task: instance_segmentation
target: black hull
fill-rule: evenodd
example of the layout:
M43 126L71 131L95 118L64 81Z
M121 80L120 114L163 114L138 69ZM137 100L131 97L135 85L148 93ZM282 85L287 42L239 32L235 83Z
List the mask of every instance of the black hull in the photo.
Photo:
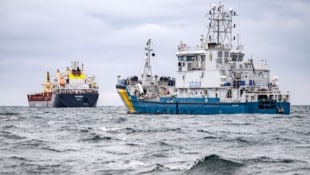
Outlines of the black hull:
M53 107L96 107L99 94L93 93L89 93L91 94L57 94L56 93L54 102Z

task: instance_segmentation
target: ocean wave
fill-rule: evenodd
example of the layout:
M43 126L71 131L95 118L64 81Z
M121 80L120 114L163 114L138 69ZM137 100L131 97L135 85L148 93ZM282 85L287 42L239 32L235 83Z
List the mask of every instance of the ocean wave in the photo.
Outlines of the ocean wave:
M157 145L162 146L171 146L171 145L163 141L161 141L157 143L159 144Z
M294 114L290 116L293 118L303 118L307 117L307 114Z
M121 129L120 128L110 127L101 127L100 130L101 130L108 133L117 133L121 132Z
M82 140L85 141L93 141L108 140L112 140L112 138L110 137L105 136L103 137L99 135L93 135L95 136L88 138Z
M56 144L54 142L46 141L38 139L29 139L27 140L23 140L17 143L19 144L14 146L16 147L14 148L21 149L19 148L26 149L38 149L46 151L56 152L60 153L60 152L77 151L74 149L62 147L58 145L54 145Z
M126 145L131 146L137 146L137 147L141 145L134 143L126 143Z
M151 129L137 129L129 127L123 128L101 127L100 129L105 132L110 133L123 133L127 134L140 133L153 133L170 132L180 132L181 130L181 128L167 128Z
M73 174L73 172L69 170L73 169L72 168L71 166L65 165L59 163L49 164L38 164L30 163L26 163L22 165L23 169L22 171L23 173L21 174Z
M172 132L176 132L178 133L182 131L182 129L180 128L163 128L145 129L141 129L133 127L120 128L112 127L101 127L100 129L105 132L110 133L118 133L133 134L146 133L148 134L153 133Z
M212 132L201 129L197 130L197 132L201 132L210 134L214 134Z
M119 117L113 122L117 123L121 123L127 121L128 119L124 117Z
M40 148L43 150L55 152L59 152L59 153L64 151L62 150L58 150L60 149L53 148L49 146L44 146Z
M125 128L124 131L126 134L129 134L137 132L137 130L132 128Z
M17 146L16 144L16 148L31 149L38 149L47 151L58 152L63 152L63 150L62 149L58 149L51 147L53 146L53 142L41 140L39 139L27 139L29 140L24 140L19 142Z
M183 172L184 175L206 175L204 174L213 175L233 174L241 167L245 165L244 164L234 161L226 159L223 158L215 154L211 154L213 155L206 156L203 158L196 161L191 167L191 168Z
M25 139L26 137L11 133L11 132L4 131L0 131L0 136L5 138L8 139L17 139L15 140Z
M146 170L138 173L136 173L141 175L144 174L158 174L171 171L171 169L167 167L166 167L163 165L158 163L156 164L151 166L150 169L151 170Z
M16 126L11 124L12 125L7 125L1 127L4 129L16 128Z
M201 139L207 139L205 140L212 139L223 139L220 137L210 136L206 136Z
M118 140L120 139L116 139L109 136L104 136L94 133L89 133L91 134L82 137L79 141L86 142L84 141L89 142L94 142L107 141Z
M310 120L310 114L293 113L289 116L263 115L257 114L249 115L245 114L235 115L199 116L177 115L161 115L155 116L120 113L118 108L102 107L91 109L66 109L62 108L48 109L21 107L1 110L0 124L0 174L119 174L162 174L166 175L183 174L287 174L307 174L310 169L307 153L310 147L308 124ZM5 112L13 112L4 117ZM47 114L43 111L52 111Z
M31 161L23 157L15 156L10 157L8 158L14 161Z
M249 125L253 125L251 123L245 122L231 122L233 121L225 123L227 125L236 126Z
M41 148L47 145L47 142L44 141L39 139L32 139L28 140L25 140L18 143L23 146L25 147L23 148L31 148L29 147L37 148Z
M6 116L15 116L20 115L20 113L12 112L0 112L0 117L1 115Z
M291 143L301 143L299 141L293 138L286 138L279 136L277 136L273 138L274 142L272 143L276 142L281 143L286 143L284 142Z
M11 156L9 157L1 157L0 160L1 164L0 165L0 174L25 174L20 172L18 173L18 169L26 164L32 163L34 161L32 160L22 156Z
M247 164L265 163L269 164L270 163L290 163L299 162L301 161L290 159L274 159L269 157L263 156L259 157L258 157L250 159L244 160L244 163Z
M258 143L258 141L253 140L249 140L245 138L241 137L237 137L237 138L233 140L237 141L237 143L249 144L250 145Z
M141 132L149 133L153 133L168 132L178 132L176 133L181 132L182 129L180 128L159 128L157 129L153 129L141 130Z
M151 155L152 157L157 158L165 158L170 157L166 154L168 153L155 153Z
M79 130L81 131L79 132L86 133L92 130L92 128L90 127L86 127L88 128L83 128Z
M245 147L253 145L263 145L267 144L267 142L263 140L258 138L242 137L237 137L229 138L221 137L221 140L222 138L225 142L234 143L230 145L233 147Z

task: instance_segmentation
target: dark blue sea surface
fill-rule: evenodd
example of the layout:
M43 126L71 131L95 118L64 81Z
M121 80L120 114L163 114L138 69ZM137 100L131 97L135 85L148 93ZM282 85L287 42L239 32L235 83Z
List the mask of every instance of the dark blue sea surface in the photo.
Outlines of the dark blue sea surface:
M219 115L145 115L127 114L124 107L70 108L39 108L17 107L0 107L0 174L149 174L193 174L197 175L212 174L286 174L290 175L297 174L310 174L310 106L292 106L291 115L271 115L249 114Z

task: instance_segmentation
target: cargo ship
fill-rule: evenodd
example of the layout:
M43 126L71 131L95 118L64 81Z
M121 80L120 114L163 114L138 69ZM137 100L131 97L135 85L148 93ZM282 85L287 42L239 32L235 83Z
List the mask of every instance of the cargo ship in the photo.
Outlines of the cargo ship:
M97 102L99 95L98 91L98 87L94 76L89 77L85 74L84 69L84 64L80 67L78 61L72 61L71 67L67 67L67 69L63 73L57 70L55 78L51 81L49 72L47 71L45 83L41 86L43 86L43 92L32 94L27 94L28 102L30 107L96 107Z
M237 15L234 9L225 10L223 4L212 4L207 14L209 21L207 28L207 36L201 35L200 43L194 47L189 47L186 43L181 41L178 45L176 54L177 60L177 70L175 77L167 76L158 76L153 74L150 60L155 55L153 51L152 43L151 39L148 40L145 49L146 54L143 72L141 76L132 76L125 78L118 77L116 88L129 113L160 114L224 114L247 113L276 114L290 114L290 95L288 91L284 92L280 91L279 84L279 78L276 76L271 77L266 59L256 64L252 58L245 59L245 54L237 36L233 36L236 25L233 22L233 18Z

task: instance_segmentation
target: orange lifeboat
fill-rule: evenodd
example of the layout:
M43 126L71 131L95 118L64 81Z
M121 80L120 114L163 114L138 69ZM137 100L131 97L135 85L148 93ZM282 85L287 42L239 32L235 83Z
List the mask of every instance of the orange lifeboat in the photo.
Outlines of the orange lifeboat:
M60 80L60 84L61 86L65 86L65 80L63 76L61 76L59 82Z

